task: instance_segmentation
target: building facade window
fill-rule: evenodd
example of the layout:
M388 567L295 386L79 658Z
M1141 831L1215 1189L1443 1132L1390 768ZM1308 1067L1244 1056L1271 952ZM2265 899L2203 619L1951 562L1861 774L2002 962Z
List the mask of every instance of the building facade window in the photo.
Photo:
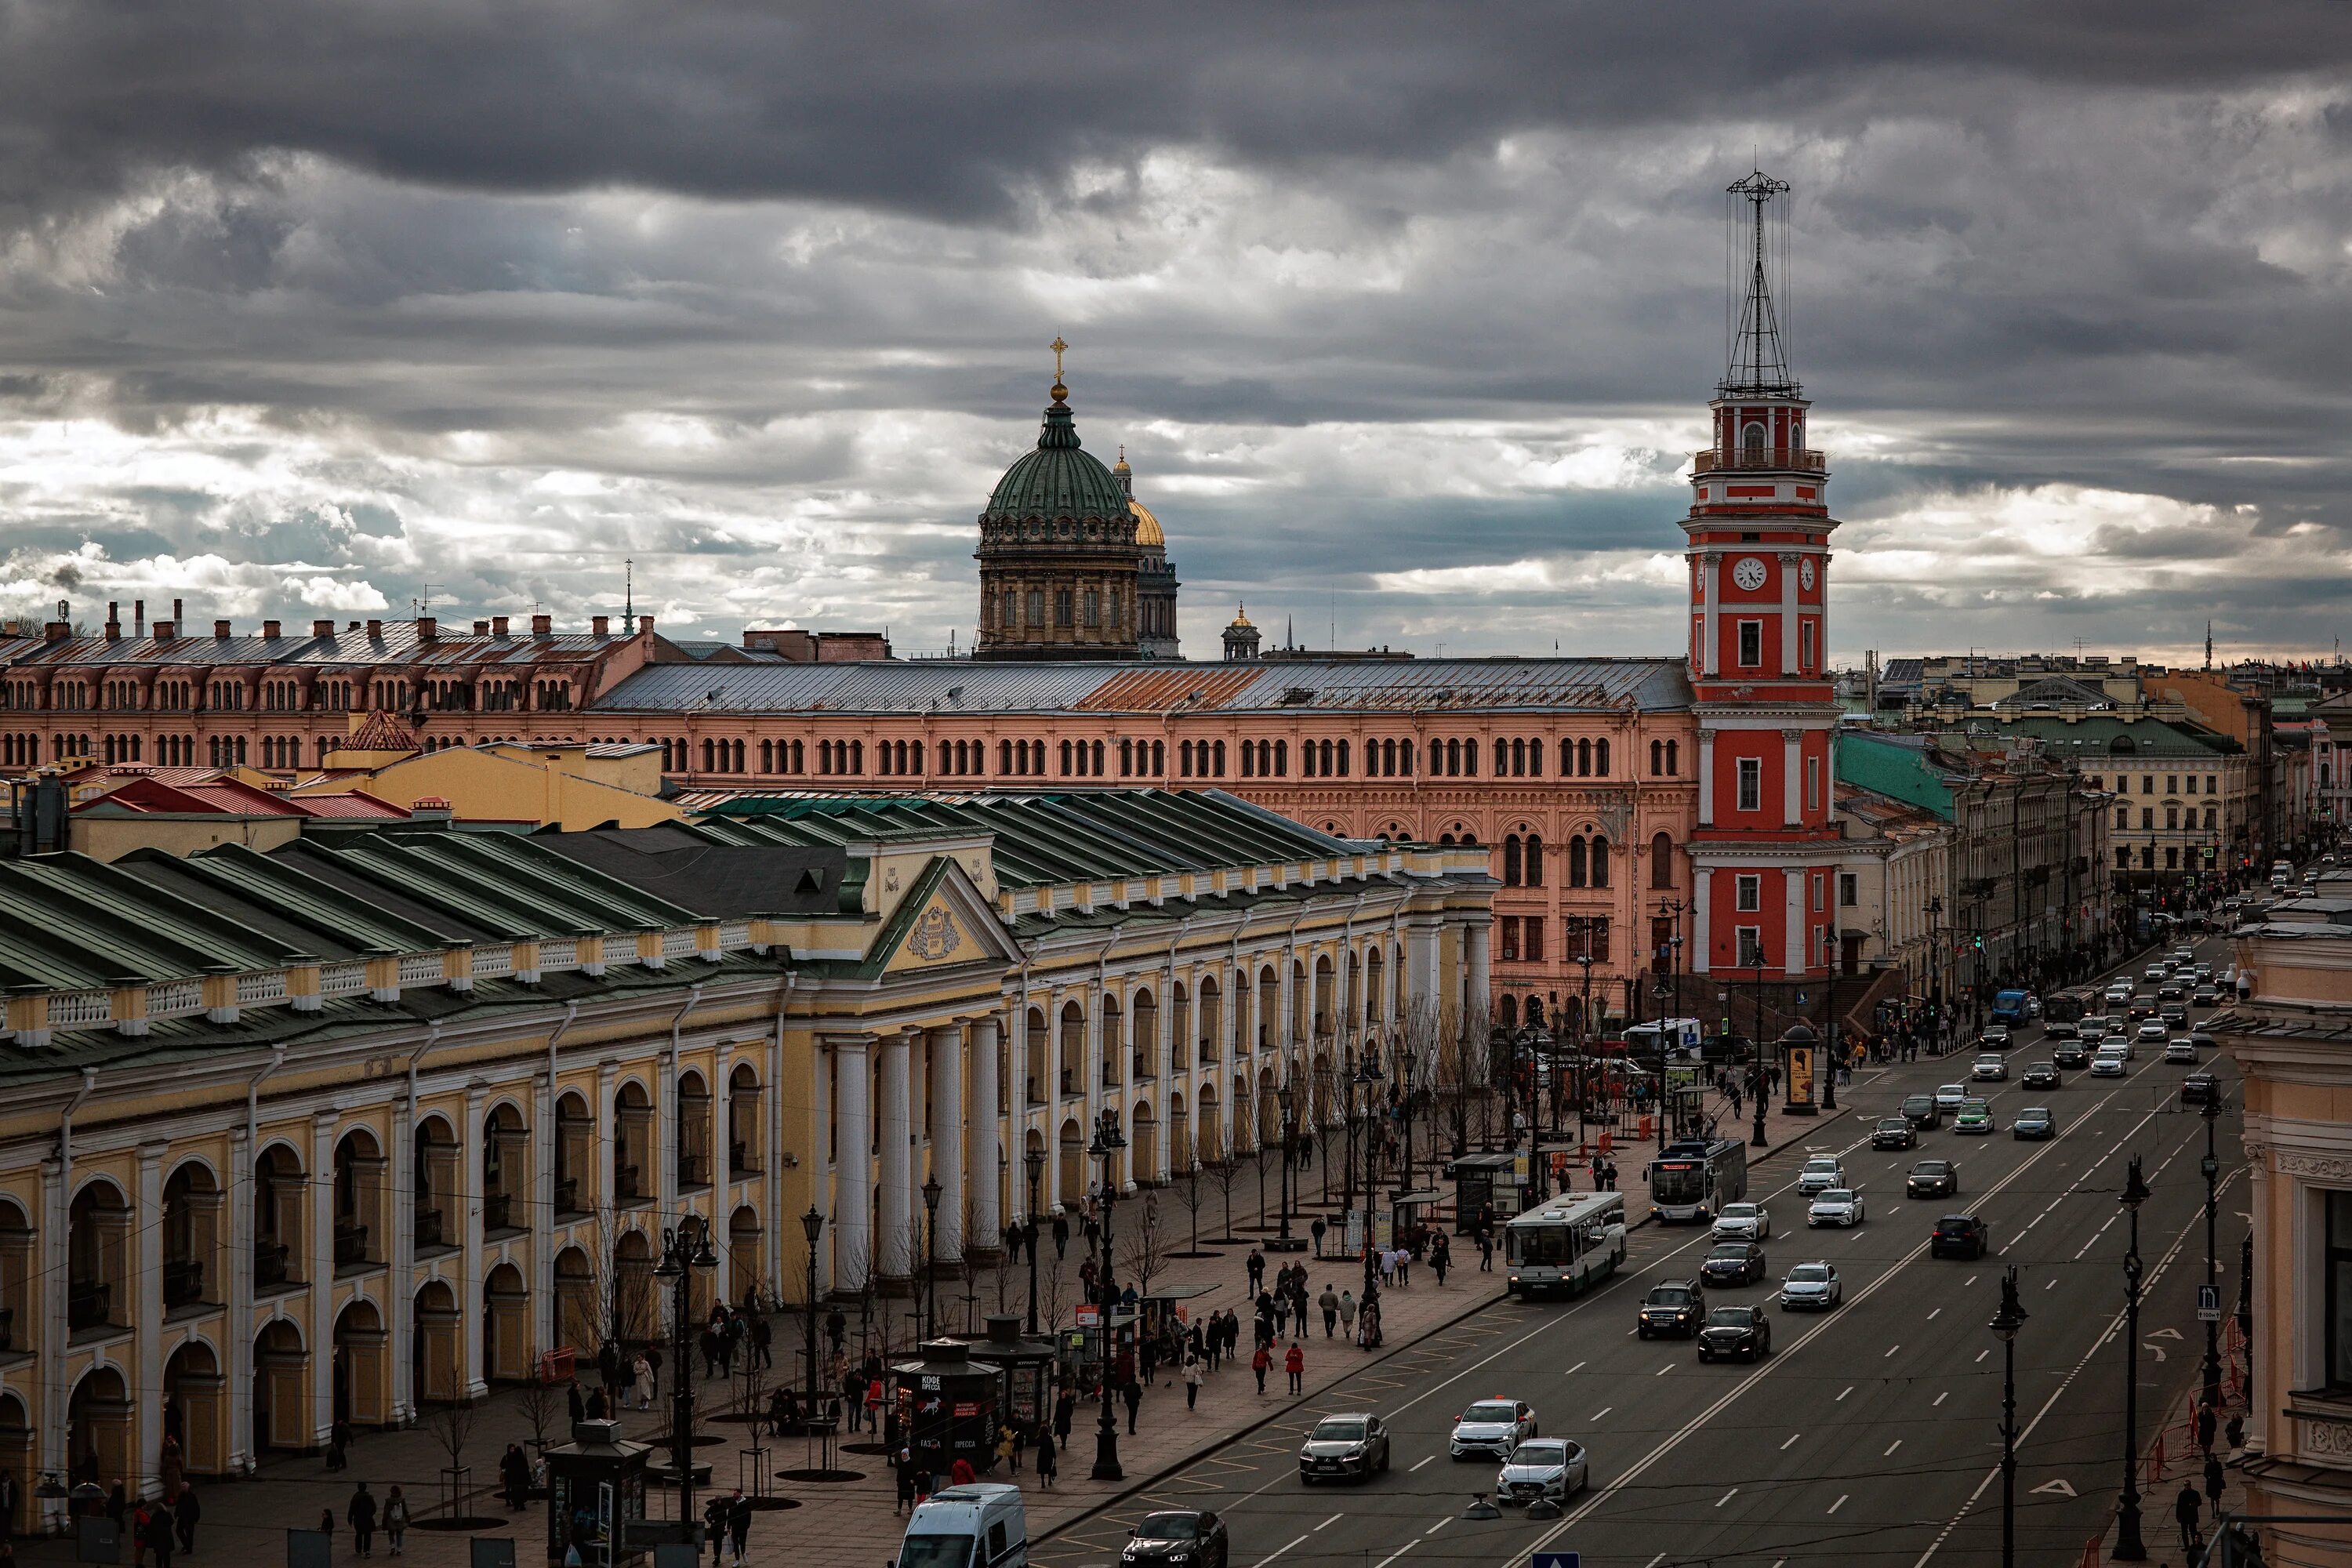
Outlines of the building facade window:
M1853 873L1839 873L1839 903L1841 908L1853 908L1858 906L1858 876Z
M1737 663L1743 668L1753 668L1761 666L1761 643L1762 623L1757 620L1742 620L1737 623Z
M1738 761L1737 772L1737 809L1746 812L1761 810L1760 792L1761 764L1759 759L1744 758Z
M1735 877L1735 910L1738 912L1756 912L1760 910L1760 874L1741 874Z
M2323 1258L2325 1384L2329 1391L2352 1390L2352 1191L2331 1190L2325 1193L2325 1222Z
M1736 928L1737 948L1737 967L1748 969L1760 969L1764 964L1764 952L1760 927L1740 926Z

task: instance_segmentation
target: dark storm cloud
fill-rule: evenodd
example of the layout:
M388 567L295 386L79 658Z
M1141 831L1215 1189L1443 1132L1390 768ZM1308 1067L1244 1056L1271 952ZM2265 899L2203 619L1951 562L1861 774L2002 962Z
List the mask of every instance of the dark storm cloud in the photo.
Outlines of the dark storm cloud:
M2352 6L1784 5L775 5L87 4L0 0L0 479L15 584L68 574L98 590L190 571L240 604L453 602L481 611L617 609L621 558L638 559L640 595L703 626L783 617L913 626L929 645L971 616L970 523L994 472L1032 438L1046 338L1066 331L1088 446L1129 445L1187 583L1187 645L1207 651L1234 595L1327 627L1331 592L1358 638L1538 649L1563 627L1594 651L1672 647L1682 446L1720 362L1724 185L1755 150L1798 185L1791 338L1834 457L1855 586L1840 634L1901 647L1969 608L1964 642L2193 641L2204 616L2322 647L2347 562L2347 90ZM2296 579L2266 618L2260 582Z

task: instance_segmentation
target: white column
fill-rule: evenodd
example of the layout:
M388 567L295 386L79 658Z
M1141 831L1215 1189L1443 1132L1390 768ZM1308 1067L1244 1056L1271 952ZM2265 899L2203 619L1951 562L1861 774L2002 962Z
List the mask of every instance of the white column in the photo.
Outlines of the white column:
M939 1183L941 1190L934 1245L936 1257L940 1262L960 1263L964 1252L964 1058L962 1027L950 1026L929 1031L931 1057L931 1178Z
M907 1029L882 1038L876 1094L876 1119L879 1131L879 1199L877 1207L877 1261L879 1274L887 1280L910 1279L912 1268L911 1092L910 1057L914 1030Z
M1800 667L1799 657L1799 554L1792 552L1781 552L1777 556L1781 594L1780 619L1780 670L1785 675L1797 674Z
M1696 974L1705 974L1710 973L1710 923L1712 868L1696 867L1693 873L1692 925L1689 972Z
M560 1344L553 1271L555 1251L552 1216L555 1194L556 1086L551 1068L537 1080L531 1131L532 1173L530 1215L533 1343L546 1348Z
M1217 966L1220 988L1219 1053L1221 1156L1231 1157L1235 1150L1234 1125L1245 1098L1252 1093L1253 1073L1243 1058L1240 1047L1242 1030L1235 982L1240 972L1238 965L1229 961ZM1235 1097L1230 1089L1237 1076L1244 1085L1244 1097Z
M1784 931L1783 967L1786 973L1792 977L1807 968L1809 927L1808 894L1811 874L1807 868L1791 867L1784 869L1786 920Z
M484 1275L483 1170L486 1090L477 1087L467 1091L457 1163L459 1167L457 1195L463 1213L462 1247L453 1264L459 1308L461 1342L457 1352L468 1398L483 1398L489 1390L481 1353ZM318 1347L313 1346L313 1362L318 1360Z
M1780 731L1783 745L1784 778L1784 824L1798 826L1802 821L1801 769L1803 730L1790 728Z
M866 1058L874 1043L869 1036L844 1035L832 1039L834 1094L838 1098L835 1119L839 1131L833 1151L833 1247L835 1288L843 1290L861 1290L874 1273L874 1126L872 1108L866 1103L866 1090L873 1070ZM819 1101L816 1120L824 1121L824 1106Z
M1150 1047L1155 1063L1152 1096L1160 1132L1156 1140L1154 1181L1165 1185L1172 1177L1171 1143L1176 1131L1171 1116L1171 1100L1175 1088L1172 1048L1172 1032L1174 1020L1173 986L1176 972L1172 963L1161 972L1154 1009L1155 1038ZM1193 1102L1188 1100L1188 1117L1185 1131L1189 1137Z
M1000 1017L990 1013L974 1020L971 1026L971 1102L968 1110L971 1136L969 1178L973 1197L974 1246L992 1254L1000 1248L1003 1224L1001 1184L1004 1174L1005 1124L1000 1067Z
M1484 1024L1491 1006L1490 972L1491 924L1482 920L1465 925L1464 929L1468 999L1466 1026L1475 1021Z
M1066 1200L1062 1189L1062 1164L1060 1130L1068 1111L1061 1101L1059 1087L1060 1054L1060 1007L1063 998L1050 991L1045 997L1045 1079L1048 1111L1043 1130L1043 1140L1048 1158L1042 1189L1047 1215L1066 1213Z
M1715 772L1714 758L1715 731L1702 726L1698 731L1697 783L1697 820L1699 826L1712 826L1715 820Z
M414 1107L404 1094L397 1103L394 1118L389 1184L382 1202L390 1215L391 1245L387 1251L387 1352L392 1370L394 1421L404 1424L417 1413L421 1402L413 1380L415 1359L409 1352L415 1331L415 1205L411 1197L415 1190L415 1159ZM609 1204L614 1192L611 1138L605 1139L604 1194ZM250 1299L252 1226L248 1219L242 1259ZM249 1352L242 1369L246 1379L231 1383L232 1396L244 1398L253 1367ZM610 1130L612 1092L609 1068L605 1077L606 1128ZM247 1208L250 1210L254 1186L248 1174ZM249 1173L254 1152L248 1149L246 1164Z
M305 1225L308 1258L304 1262L310 1322L303 1329L310 1349L309 1371L312 1442L324 1443L332 1423L332 1361L335 1302L332 1231L333 1215L333 1149L337 1113L330 1109L313 1115L308 1159L310 1175Z
M825 1174L829 1164L837 1165L844 1142L835 1135L833 1124L836 1115L846 1116L846 1108L834 1104L835 1080L841 1066L825 1040L812 1041L811 1060L809 1154L813 1205L826 1215L837 1246L845 1210L840 1200L828 1190ZM821 1293L830 1289L837 1277L834 1258L824 1245L824 1237L821 1232L818 1251L818 1289ZM781 1136L782 1094L778 1092L778 1150L786 1147ZM781 1087L781 1077L773 1080Z
M41 1163L41 1213L35 1251L40 1262L29 1287L39 1303L37 1351L41 1392L39 1468L62 1473L68 1468L66 1415L71 1392L68 1380L68 1300L69 1213L65 1162L54 1155ZM242 1350L246 1377L240 1387L249 1392L252 1339L246 1328L252 1317L249 1312L229 1320L241 1329L232 1339L232 1352ZM232 1441L242 1440L253 1428L246 1415ZM244 1168L249 1173L252 1160L248 1152Z
M1703 677L1719 674L1719 607L1718 599L1721 555L1709 551L1699 556L1702 582L1701 671Z
M142 1143L137 1152L135 1276L124 1283L136 1292L133 1322L137 1327L137 1374L133 1390L135 1410L132 1437L137 1496L160 1495L159 1479L146 1474L147 1456L158 1454L163 1436L163 1307L162 1284L164 1223L162 1165L168 1143ZM322 1288L313 1293L324 1297L331 1292Z

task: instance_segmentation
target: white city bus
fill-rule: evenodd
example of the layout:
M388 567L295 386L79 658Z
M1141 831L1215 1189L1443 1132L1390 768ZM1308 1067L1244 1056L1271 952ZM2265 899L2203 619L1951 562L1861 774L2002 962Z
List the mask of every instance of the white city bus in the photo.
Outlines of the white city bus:
M1608 1277L1623 1262L1626 1250L1625 1202L1622 1192L1565 1194L1508 1221L1504 1227L1508 1289L1517 1296L1559 1290L1573 1295Z

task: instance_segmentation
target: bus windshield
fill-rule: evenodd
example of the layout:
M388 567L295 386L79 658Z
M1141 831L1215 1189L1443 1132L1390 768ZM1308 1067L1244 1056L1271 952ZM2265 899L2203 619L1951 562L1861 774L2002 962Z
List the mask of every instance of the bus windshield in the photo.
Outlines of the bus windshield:
M2044 1009L2045 1022L2077 1023L2088 1014L2095 992L2076 989L2059 992L2047 1000Z
M1654 1162L1651 1168L1650 1183L1654 1200L1663 1204L1684 1204L1698 1202L1706 1197L1707 1190L1707 1173L1704 1163L1696 1161Z
M1565 1224L1538 1226L1516 1225L1507 1227L1507 1262L1518 1265L1563 1265L1574 1260L1576 1254L1571 1227Z

